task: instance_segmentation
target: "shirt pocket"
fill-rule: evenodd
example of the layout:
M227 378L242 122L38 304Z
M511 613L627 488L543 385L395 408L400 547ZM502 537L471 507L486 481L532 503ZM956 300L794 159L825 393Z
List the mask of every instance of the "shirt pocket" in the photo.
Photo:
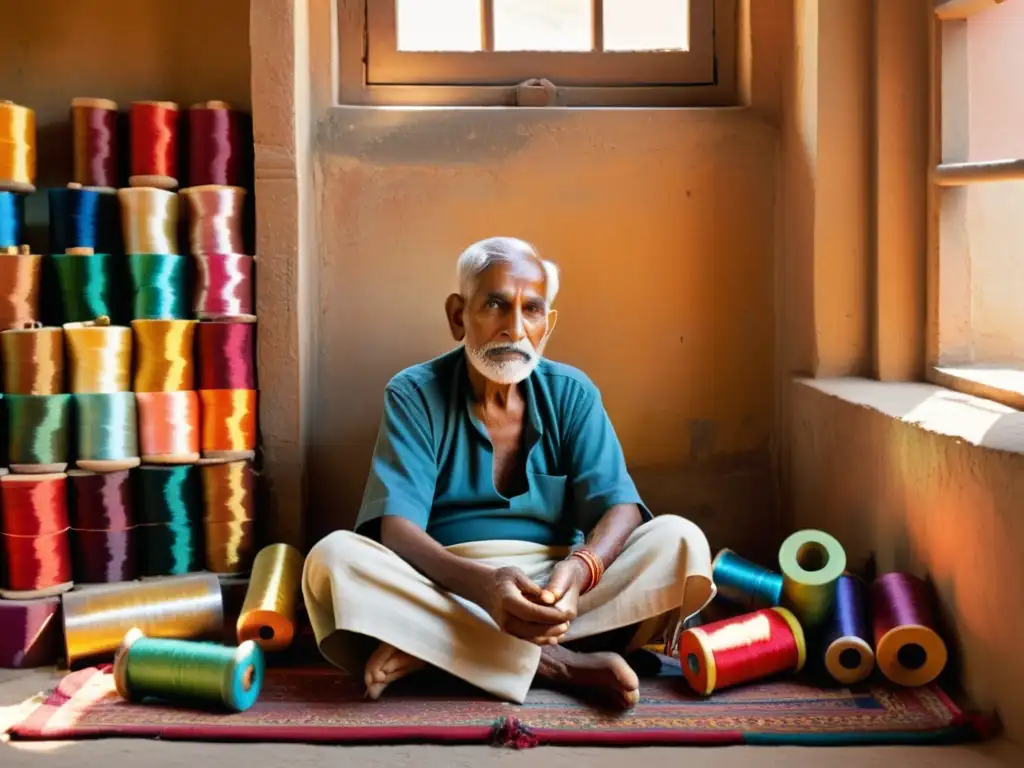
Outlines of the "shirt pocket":
M562 515L566 500L567 475L550 475L530 472L527 477L530 484L529 503L537 515L553 522L557 521Z

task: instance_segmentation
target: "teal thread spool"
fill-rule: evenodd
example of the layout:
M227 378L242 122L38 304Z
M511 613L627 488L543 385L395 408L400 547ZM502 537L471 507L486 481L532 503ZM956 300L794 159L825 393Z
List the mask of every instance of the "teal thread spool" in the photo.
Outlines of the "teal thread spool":
M5 395L4 400L7 413L8 458L12 471L20 473L46 473L63 472L67 469L71 407L71 395L66 393L46 395Z
M187 281L187 256L175 254L133 254L128 257L133 289L133 319L190 319L190 314Z
M74 253L54 254L52 259L60 289L64 323L92 321L101 316L116 318L122 317L117 301L120 287L113 255L105 253L93 253L88 248L75 248Z
M77 452L76 463L79 468L95 472L119 471L134 468L140 465L135 392L114 392L110 393L79 393L74 395L77 439Z
M726 600L751 611L759 609L779 606L782 600L783 586L783 576L779 574L745 559L729 549L722 549L716 556L712 564L713 580L721 597Z
M265 670L265 659L261 649L253 640L245 641L236 648L209 642L163 638L148 638L136 627L128 632L115 656L113 672L116 690L127 701L142 701L153 699L174 704L193 705L242 712L253 706L261 693Z
M136 554L146 576L184 575L202 568L204 553L202 537L202 492L199 474L193 465L147 465L139 468L135 473L140 501L136 530Z
M806 528L791 535L783 543L779 552L779 565L784 578L783 593L783 604L791 609L806 630L821 628L831 617L835 598L837 582L846 569L847 560L844 548L834 537L823 531Z

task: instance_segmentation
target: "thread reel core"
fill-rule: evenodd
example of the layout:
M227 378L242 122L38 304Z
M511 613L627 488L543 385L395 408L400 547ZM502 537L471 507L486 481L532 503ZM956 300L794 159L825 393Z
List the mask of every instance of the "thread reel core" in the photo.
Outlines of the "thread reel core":
M259 631L259 635L262 640L268 641L274 639L275 633L273 627L266 625L260 627Z
M249 664L243 674L241 683L244 691L249 692L253 686L255 675L255 667L253 664Z
M900 665L906 669L912 671L916 671L922 668L927 661L928 656L925 650L920 644L911 642L904 645L897 651L897 659Z
M817 542L808 542L800 546L796 554L796 562L805 572L814 572L822 570L828 565L830 558L828 551L823 545Z
M839 655L839 663L843 668L851 671L860 668L862 661L862 654L857 650L853 648L845 648Z

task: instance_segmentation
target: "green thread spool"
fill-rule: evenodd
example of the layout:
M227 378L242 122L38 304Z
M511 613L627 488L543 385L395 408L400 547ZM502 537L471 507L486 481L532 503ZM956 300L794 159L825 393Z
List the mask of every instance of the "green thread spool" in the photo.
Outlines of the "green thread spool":
M147 637L138 629L132 629L126 635L114 658L113 673L116 690L127 701L155 700L171 703L226 709L236 712L246 711L256 703L261 692L265 671L265 658L261 649L253 640L245 641L235 648L202 641Z
M115 392L111 393L80 393L74 395L77 439L77 466L82 469L95 472L117 471L134 468L140 464L135 392Z
M716 556L712 563L713 580L718 591L719 596L726 600L749 610L754 610L779 606L782 600L783 586L783 579L782 575L754 563L738 555L730 549L723 549Z
M133 289L133 319L189 319L190 315L186 273L187 257L176 254L133 254L128 257Z
M143 466L133 474L137 477L140 505L136 528L136 550L138 562L143 563L144 576L184 575L202 568L204 553L202 537L202 495L200 479L193 465L167 465L163 466Z
M4 399L7 413L8 445L8 460L13 471L23 473L44 473L63 472L67 469L71 402L71 394L47 395L6 395Z
M813 529L805 529L790 535L783 543L779 552L779 563L783 578L783 603L793 611L805 629L815 629L824 625L830 618L834 603L837 582L846 569L847 559L842 545L828 533Z
M122 316L117 307L118 289L114 256L104 253L78 253L89 249L74 249L76 253L54 254L52 258L60 289L65 323L91 321L102 315L114 318Z

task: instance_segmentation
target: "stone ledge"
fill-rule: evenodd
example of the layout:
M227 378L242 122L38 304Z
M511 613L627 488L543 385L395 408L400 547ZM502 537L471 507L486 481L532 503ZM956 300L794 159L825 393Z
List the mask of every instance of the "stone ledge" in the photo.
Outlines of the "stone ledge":
M1024 454L1024 413L995 401L959 392L935 384L904 382L883 382L859 378L812 379L797 378L793 382L852 404L866 408L927 431L984 448L1014 454Z

